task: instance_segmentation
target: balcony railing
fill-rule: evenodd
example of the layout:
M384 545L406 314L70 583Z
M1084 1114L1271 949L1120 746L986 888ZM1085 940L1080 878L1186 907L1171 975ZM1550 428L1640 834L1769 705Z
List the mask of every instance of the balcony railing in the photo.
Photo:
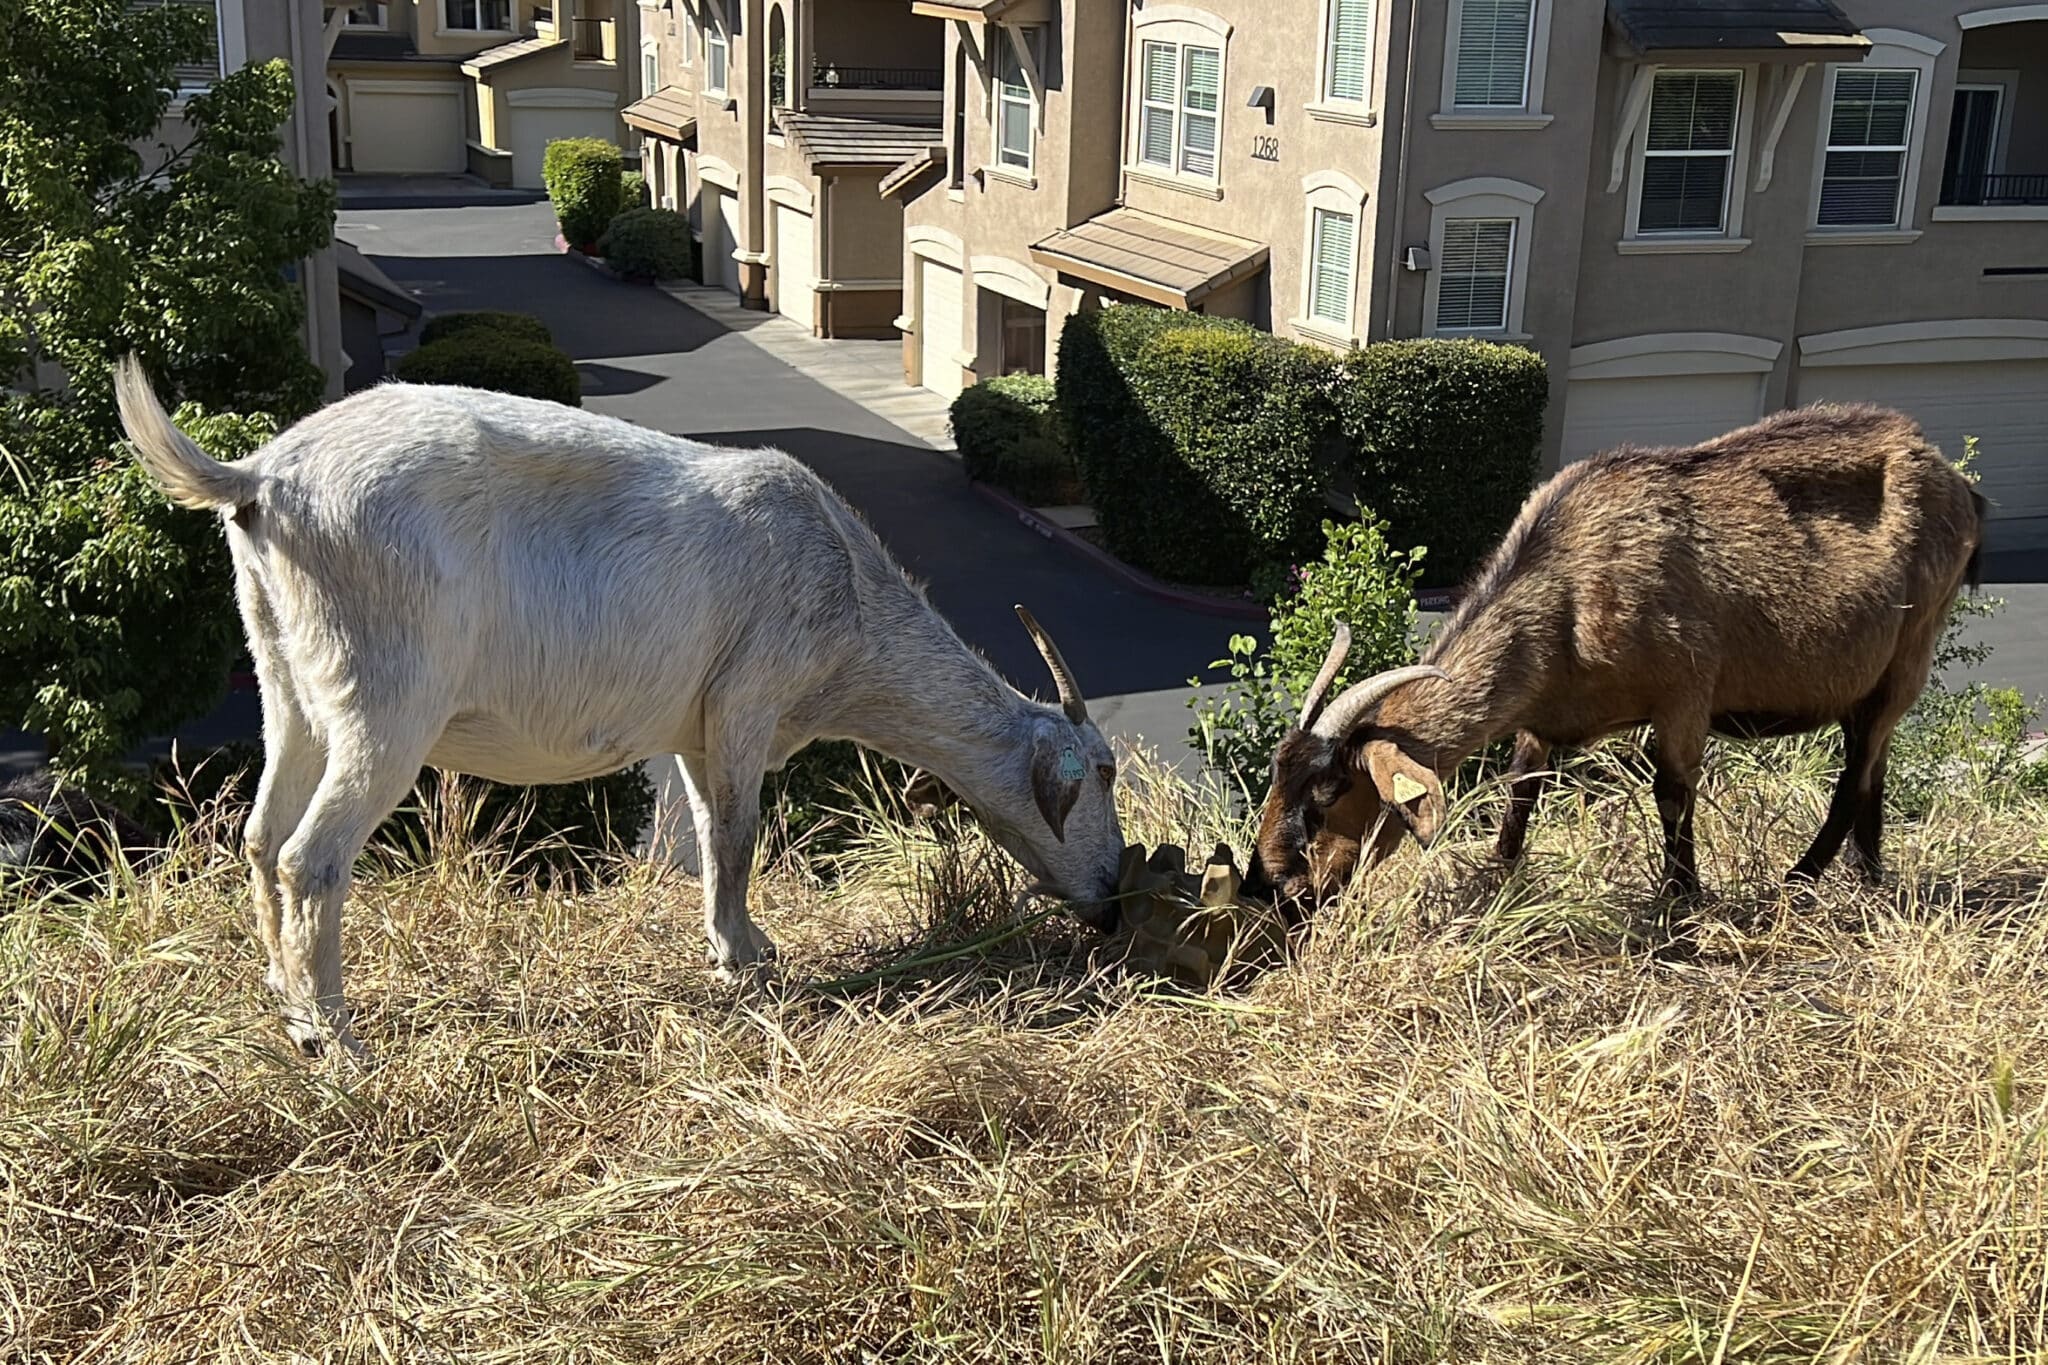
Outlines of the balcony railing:
M897 91L939 92L943 89L943 68L856 66L822 63L813 68L812 88L832 90Z
M612 21L608 19L598 19L577 17L573 22L572 56L575 61L601 61L607 58L607 35Z
M2027 206L2048 205L2048 173L1997 173L1955 177L1945 186L1941 203L1950 206Z

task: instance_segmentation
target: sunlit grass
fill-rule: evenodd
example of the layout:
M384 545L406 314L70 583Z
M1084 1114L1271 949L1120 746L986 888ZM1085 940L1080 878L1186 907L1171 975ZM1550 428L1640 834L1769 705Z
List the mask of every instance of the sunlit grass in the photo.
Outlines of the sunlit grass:
M1578 771L1544 800L1525 866L1503 873L1485 856L1495 788L1469 794L1435 851L1403 853L1320 921L1295 962L1236 994L1186 995L1119 971L1112 948L1058 917L1018 926L1021 875L966 824L899 824L878 792L843 803L859 837L832 886L789 863L763 872L755 912L784 950L779 988L739 994L709 977L695 882L631 866L589 892L540 881L455 809L437 815L424 842L368 859L347 925L350 994L373 1066L298 1061L272 1019L227 813L205 813L183 831L172 862L89 895L14 892L0 918L0 1357L33 1360L1615 1361L2033 1360L2048 1352L2048 805L1962 786L1889 836L1892 880L1876 893L1830 879L1808 900L1780 899L1777 879L1814 831L1833 775L1815 751L1779 746L1718 758L1700 812L1708 901L1692 959L1655 956L1656 832L1647 791L1611 764ZM1156 764L1126 764L1126 831L1135 841L1247 847L1243 819Z

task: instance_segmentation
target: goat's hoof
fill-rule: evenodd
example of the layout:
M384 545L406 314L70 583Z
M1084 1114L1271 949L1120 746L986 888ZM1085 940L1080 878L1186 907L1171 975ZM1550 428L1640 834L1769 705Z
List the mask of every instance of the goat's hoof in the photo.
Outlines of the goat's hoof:
M286 1006L282 1020L286 1033L302 1057L313 1061L327 1055L331 1045L339 1055L360 1061L366 1058L365 1050L352 1033L346 1011L331 1021L321 1018L321 1012L301 1006Z

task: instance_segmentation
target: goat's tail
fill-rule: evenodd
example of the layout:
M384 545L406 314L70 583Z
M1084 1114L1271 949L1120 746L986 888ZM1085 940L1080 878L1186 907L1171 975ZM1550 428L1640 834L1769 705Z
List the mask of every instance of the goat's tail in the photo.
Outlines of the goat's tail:
M173 424L135 357L130 354L116 363L115 390L122 426L145 470L170 500L186 508L217 510L240 509L256 500L262 481L256 472L215 461Z
M1973 593L1981 588L1983 547L1987 508L1988 504L1983 495L1972 488L1970 494L1976 519L1975 540L1965 571L1965 582Z

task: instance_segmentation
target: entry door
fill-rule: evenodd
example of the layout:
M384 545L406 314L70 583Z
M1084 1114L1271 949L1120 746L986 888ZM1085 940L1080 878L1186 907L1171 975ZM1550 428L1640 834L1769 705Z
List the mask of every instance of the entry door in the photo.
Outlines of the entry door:
M958 359L962 329L962 279L960 271L928 258L918 258L919 336L922 387L949 398L957 396L962 389L961 368Z
M776 306L779 312L809 329L814 327L815 279L813 261L813 219L808 215L787 205L777 204L773 206L775 229Z

